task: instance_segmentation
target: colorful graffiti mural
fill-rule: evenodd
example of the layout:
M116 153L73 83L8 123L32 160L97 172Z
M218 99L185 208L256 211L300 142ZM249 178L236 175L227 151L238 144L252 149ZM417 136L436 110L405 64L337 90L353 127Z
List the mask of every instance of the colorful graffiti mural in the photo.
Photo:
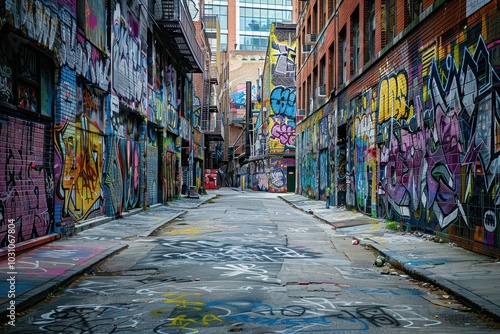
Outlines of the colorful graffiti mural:
M140 3L119 0L110 4L94 0L80 1L68 0L61 1L7 0L0 5L0 87L0 161L8 161L1 169L21 168L0 183L0 226L7 226L2 220L15 219L18 230L18 241L26 241L53 232L69 235L74 234L75 224L102 216L119 217L126 211L139 206L141 199L151 205L175 197L180 193L181 182L180 163L179 118L184 109L189 110L194 102L185 79L183 65L173 60L162 41L154 37L150 25L152 18L148 16L144 7ZM200 170L204 152L202 135L198 133L194 152L187 152L198 161L189 160L189 168ZM188 122L182 126L183 133L192 134L191 130L199 121L200 113L192 113L186 116ZM0 231L0 242L4 241L5 231ZM17 188L22 186L27 192L21 194ZM17 161L15 167L9 166L13 160ZM24 206L31 209L24 213ZM195 182L201 185L201 178Z
M140 196L140 175L141 171L140 160L140 143L127 139L110 136L107 141L108 160L105 169L104 183L106 187L106 197L109 203L109 206L106 211L107 215L115 217L121 217L124 210L128 210L134 208L138 205Z
M325 134L321 121L325 110L319 110L301 123L298 131L300 168L300 193L317 198L316 181L322 182L323 165L335 164L329 171L334 182L337 204L352 207L368 214L402 222L409 227L446 233L451 238L480 251L494 251L500 243L500 234L497 228L500 212L497 208L500 198L497 185L500 141L500 76L493 55L499 44L495 39L487 44L480 34L475 40L463 39L449 47L433 43L417 49L401 46L407 54L400 62L386 63L375 71L379 77L372 85L344 90L338 96L336 118L330 121L336 129ZM330 138L330 153L335 152L333 161L322 156L323 138ZM414 53L420 61L407 64L404 59L415 59Z
M148 126L148 138L146 150L147 150L146 155L147 162L146 165L147 171L146 175L147 181L147 186L146 193L147 199L147 204L150 205L158 203L158 185L159 175L158 171L159 161L158 157L159 143L159 137L157 131L157 129L151 126Z
M123 104L145 116L147 107L147 100L146 96L147 88L147 58L141 49L141 41L139 35L139 29L140 25L138 20L132 13L133 11L128 6L117 3L113 15L112 40L112 45L113 61L112 66L113 72L112 86L114 91Z
M463 57L458 62L450 53L443 62L447 66L443 69L437 60L431 61L427 86L429 97L425 110L418 96L414 97L411 108L406 109L412 113L402 119L391 119L392 129L382 148L380 165L382 186L384 190L384 203L388 212L408 221L413 225L439 230L445 230L452 226L457 233L462 234L466 230L474 230L474 239L487 245L498 243L496 229L498 194L494 181L497 176L498 148L497 132L499 127L499 76L490 60L489 49L480 37L474 48L463 48Z
M74 127L68 121L64 125L56 127L56 143L57 160L61 162L61 173L57 188L58 198L63 202L62 209L62 217L70 217L75 221L79 221L101 214L102 196L101 187L103 163L104 141L103 134L95 124L85 115L78 116Z
M247 183L252 189L271 192L280 192L295 191L288 189L288 167L295 167L296 137L296 94L295 83L296 51L295 28L291 25L281 25L277 27L272 23L269 37L268 52L269 59L266 63L263 81L262 111L256 121L254 133L255 151L256 156L261 156L265 157L249 164Z
M102 53L90 42L77 33L77 24L76 17L70 15L69 11L55 11L54 7L43 2L32 0L23 0L9 6L4 17L0 20L0 24L9 24L23 32L27 37L55 53L59 64L66 66L85 78L102 89L107 89L110 81L109 73L110 67L110 61L102 56Z
M295 66L295 40L292 46L289 40L279 40L280 36L275 34L272 28L270 38L270 58L272 73L269 101L269 117L267 121L269 153L274 153L289 152L295 150L295 129L296 99L295 80L289 78L294 78Z
M269 187L268 191L273 192L286 192L287 178L286 167L285 162L281 159L271 159L270 163L269 176Z

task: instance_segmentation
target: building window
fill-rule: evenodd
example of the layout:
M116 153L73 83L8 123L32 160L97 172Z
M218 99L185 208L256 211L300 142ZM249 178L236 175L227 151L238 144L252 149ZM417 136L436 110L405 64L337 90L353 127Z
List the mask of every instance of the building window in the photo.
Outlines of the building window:
M329 48L328 57L328 69L330 69L329 74L327 78L328 85L330 90L336 89L335 88L335 82L334 84L335 76L335 48L335 42L332 42L332 43Z
M360 41L359 32L359 12L357 8L351 16L351 35L350 33L351 39L351 75L355 73L359 70L359 56L360 50L359 39Z
M386 10L385 14L386 18L385 26L386 32L386 43L384 46L388 44L393 41L394 38L396 33L396 0L386 0Z
M268 37L260 36L245 35L241 35L240 38L240 50L249 51L262 51L267 50L268 42Z
M23 46L19 46L19 53L14 57L17 61L17 67L16 71L17 77L16 84L17 82L17 98L15 102L20 109L50 117L52 116L53 88L53 71L51 62L41 56L37 53Z
M8 40L6 35L0 34L0 99L0 103L3 102L10 105L14 105L15 103L14 99L15 93L14 89L15 83L15 67L13 63L14 55L13 49Z
M227 30L228 28L228 21L227 6L221 5L205 5L205 16L217 16L219 21L219 25L221 30Z
M339 54L338 73L338 79L339 85L340 85L344 84L347 80L346 76L347 74L347 48L346 33L346 29L345 27L340 31L339 38L339 49L338 56Z
M204 9L205 11L204 16L218 16L219 26L221 31L220 36L220 44L221 50L227 50L227 43L228 37L227 33L228 29L228 22L227 5L205 4Z
M77 0L76 3L77 26L83 31L87 39L88 39L99 48L103 50L107 48L106 40L106 36L107 31L101 27L106 27L106 14L107 12L105 0Z
M277 22L281 22L290 21L291 19L292 12L287 10L282 10L259 8L249 8L242 7L240 11L240 30L249 32L250 31L256 31L269 32L272 23Z
M84 0L77 0L76 3L76 11L77 21L77 25L80 29L84 30L86 23L85 10L86 12L86 1Z
M336 1L332 0L328 0L328 10L327 17L328 17L335 12L336 6Z
M241 32L239 43L239 49L242 50L263 51L267 51L268 36L272 23L279 22L291 21L292 14L292 10L283 10L249 7L241 7L239 19L239 28Z
M324 86L326 83L326 74L327 70L325 58L327 57L323 57L320 62L320 71L319 76L320 74L319 80L319 84L320 86Z
M321 18L320 27L320 31L325 27L327 19L327 0L321 0L320 12Z
M408 0L407 3L408 3L409 15L410 22L412 22L419 18L419 17L423 10L423 0Z
M308 106L307 105L310 114L311 113L314 111L314 107L313 100L314 102L313 95L314 97L313 93L314 86L313 88L312 82L311 73L307 78L307 94L308 102L307 100Z
M406 27L419 18L419 16L422 12L423 0L408 0L403 3L404 9L404 26Z
M365 63L366 63L375 56L375 34L376 30L375 7L375 0L368 0L365 9L365 16L366 20L365 29L365 42L366 40L364 52L365 60L364 58Z
M54 85L53 70L53 66L51 61L37 52L28 47L21 45L18 46L18 52L13 52L14 48L10 44L6 36L0 34L0 69L3 69L0 73L0 103L4 103L14 110L23 111L27 113L35 113L43 116L52 117Z
M312 33L319 33L318 22L318 7L316 4L313 7L313 11L311 12L315 14L311 16L312 23Z

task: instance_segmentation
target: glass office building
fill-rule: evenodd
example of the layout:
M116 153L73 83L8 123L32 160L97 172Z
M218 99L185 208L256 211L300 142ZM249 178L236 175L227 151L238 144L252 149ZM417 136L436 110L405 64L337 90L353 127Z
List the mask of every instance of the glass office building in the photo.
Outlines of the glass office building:
M275 22L284 23L292 23L292 0L232 0L228 1L206 0L204 6L205 16L216 15L219 17L221 32L221 49L231 51L231 50L252 51L266 51L271 23Z

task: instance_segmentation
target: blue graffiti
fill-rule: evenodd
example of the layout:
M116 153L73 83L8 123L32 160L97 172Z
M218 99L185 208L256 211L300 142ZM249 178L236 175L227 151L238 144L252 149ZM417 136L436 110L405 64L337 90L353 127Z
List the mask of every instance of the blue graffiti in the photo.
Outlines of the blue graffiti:
M245 106L246 102L246 94L243 90L242 92L239 92L231 93L231 102L235 103L238 107L239 108L241 108Z
M271 110L272 114L277 115L285 116L289 118L295 118L296 108L296 93L295 89L280 87L276 87L271 93L270 98L270 102Z

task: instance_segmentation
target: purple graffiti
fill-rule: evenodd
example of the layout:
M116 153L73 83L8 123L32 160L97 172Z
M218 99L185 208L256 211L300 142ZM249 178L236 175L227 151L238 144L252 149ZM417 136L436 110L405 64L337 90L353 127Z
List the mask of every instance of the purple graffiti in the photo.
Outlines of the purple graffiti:
M486 206L499 202L500 197L494 186L499 162L494 128L500 121L499 111L496 106L500 95L498 84L500 80L490 60L489 52L481 36L473 53L464 46L461 67L456 64L451 54L439 63L435 60L431 61L427 83L430 99L426 111L421 105L419 96L414 97L407 106L413 110L413 116L407 120L390 119L385 125L387 138L380 155L382 195L386 209L392 208L398 216L416 221L421 220L426 226L430 220L444 230L460 218L468 226L473 219L475 224L482 225L486 219L481 219L481 213L467 214L467 208L474 211L480 198ZM422 216L424 209L428 213Z
M50 227L49 205L46 187L51 176L51 172L46 170L44 153L46 152L45 141L45 125L29 122L10 117L6 123L0 123L0 156L6 176L0 180L0 244L4 244L6 236L8 221L15 221L16 229L16 242L24 241L47 234Z
M278 139L281 144L284 145L294 146L295 144L295 139L296 135L295 132L295 128L286 124L282 123L277 120L277 118L273 118L276 122L273 126L271 130L271 139Z

